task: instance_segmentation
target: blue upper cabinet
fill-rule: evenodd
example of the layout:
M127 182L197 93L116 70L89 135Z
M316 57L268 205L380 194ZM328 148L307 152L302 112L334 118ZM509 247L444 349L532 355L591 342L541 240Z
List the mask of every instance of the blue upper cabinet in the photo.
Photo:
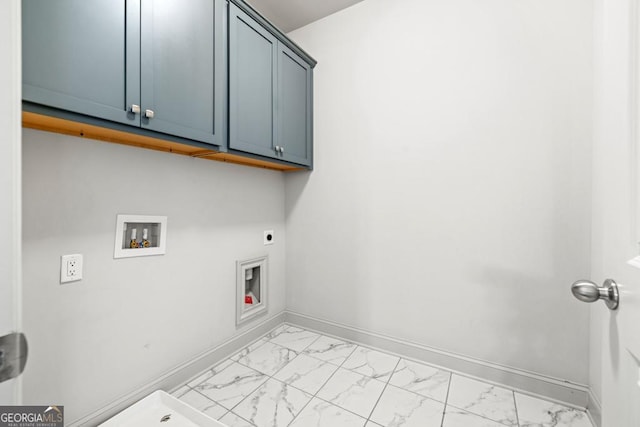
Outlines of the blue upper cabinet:
M229 149L235 150L310 167L312 163L312 65L286 44L282 36L249 8L230 3L229 18Z
M248 15L231 3L229 14L229 111L230 135L229 148L269 157L275 156L275 147L277 143L277 132L275 119L277 78L276 74L277 56L277 39Z
M284 170L312 168L313 72L315 61L242 0L22 0L23 52L23 108L26 126L82 135L87 128L95 138L193 155Z
M223 110L225 103L224 45L222 24L224 5L223 0L23 0L23 100L29 102L100 119L137 126L177 137L223 147Z
M139 104L140 88L138 46L131 50L127 48L131 40L139 39L139 6L130 1L96 0L24 0L22 4L23 26L23 100L122 123L139 124L139 116L128 114L126 105Z
M280 43L278 51L278 113L279 151L283 160L306 165L310 165L312 156L312 74L310 65L301 58L290 49Z
M203 0L141 0L141 26L141 117L142 126L151 130L222 146L224 91L224 77L222 62L224 44L222 28L223 5L221 1Z

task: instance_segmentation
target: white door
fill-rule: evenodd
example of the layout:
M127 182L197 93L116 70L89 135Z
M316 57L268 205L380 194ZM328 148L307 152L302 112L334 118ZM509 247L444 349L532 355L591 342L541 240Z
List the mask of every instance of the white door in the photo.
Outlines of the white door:
M20 0L1 0L0 5L0 183L0 336L16 331L20 328L19 319L20 271L21 267L20 254L20 218L21 144L20 105L21 93L21 61ZM19 404L19 380L11 380L0 383L0 405Z
M600 285L608 277L619 283L620 303L618 310L610 311L602 302L596 302L591 308L592 319L591 384L602 401L602 427L640 427L640 194L640 139L638 135L640 122L638 118L640 88L638 21L638 0L595 0L595 113L593 194L594 198L592 254L592 280Z

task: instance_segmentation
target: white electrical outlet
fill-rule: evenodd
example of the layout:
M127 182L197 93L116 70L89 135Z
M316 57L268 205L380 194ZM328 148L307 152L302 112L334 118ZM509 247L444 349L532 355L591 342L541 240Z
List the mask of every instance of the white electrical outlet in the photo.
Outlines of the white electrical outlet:
M274 231L272 230L265 230L264 233L264 245L270 245L274 243Z
M83 258L82 254L73 254L69 255L65 255L61 256L60 275L60 283L65 283L74 281L78 281L82 279L83 265Z

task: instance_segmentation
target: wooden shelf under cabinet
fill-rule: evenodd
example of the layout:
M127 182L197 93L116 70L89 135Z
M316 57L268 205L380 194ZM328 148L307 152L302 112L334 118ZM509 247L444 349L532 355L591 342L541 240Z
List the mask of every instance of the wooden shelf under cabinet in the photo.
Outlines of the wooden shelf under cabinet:
M281 164L228 153L219 152L212 150L205 150L201 148L151 137L101 127L35 113L23 111L22 116L23 127L96 140L127 145L199 158L267 169L282 171L289 171L304 170L304 168Z

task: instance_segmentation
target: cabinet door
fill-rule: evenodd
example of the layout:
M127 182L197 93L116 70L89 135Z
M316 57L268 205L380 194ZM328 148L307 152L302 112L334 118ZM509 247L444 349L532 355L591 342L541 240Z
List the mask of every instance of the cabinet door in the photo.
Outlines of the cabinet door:
M276 131L275 110L277 49L277 41L275 37L234 5L230 4L229 21L229 146L233 149L276 158L275 145Z
M148 129L194 140L218 145L222 144L222 115L224 78L222 63L222 0L142 0L141 19L141 87L142 127ZM146 110L153 111L153 118L146 118Z
M278 104L277 114L279 121L279 132L278 145L282 146L282 159L288 161L310 166L312 155L312 78L311 67L297 55L281 43L278 50Z
M131 104L139 104L139 0L22 0L23 30L23 100L122 123L139 124L139 116L128 112Z

